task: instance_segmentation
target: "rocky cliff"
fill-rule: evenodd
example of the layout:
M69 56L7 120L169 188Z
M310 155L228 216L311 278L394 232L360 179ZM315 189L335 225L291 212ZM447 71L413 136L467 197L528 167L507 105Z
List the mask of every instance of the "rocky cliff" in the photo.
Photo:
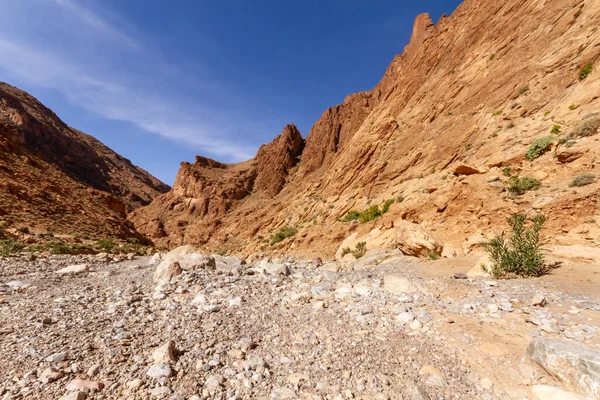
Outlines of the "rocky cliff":
M448 256L472 252L481 241L503 230L505 217L513 212L542 212L549 216L547 231L553 246L577 245L587 249L599 245L598 175L599 145L600 75L597 70L600 59L600 3L593 1L546 0L520 1L465 0L450 17L443 16L436 24L425 14L416 19L410 43L393 60L378 85L371 91L349 95L344 102L325 111L309 132L304 144L291 132L262 147L255 159L239 164L219 167L183 164L175 187L146 207L136 210L130 217L137 228L167 246L191 243L222 251L293 251L340 255L340 248L365 240L369 248L399 248L422 255L433 252ZM367 223L340 222L347 212L382 204L387 200L395 200L385 215ZM298 233L272 246L270 238L286 225ZM532 178L539 184L537 190L519 190L520 178ZM414 244L414 252L407 244L407 237L420 237L425 244ZM587 185L572 184L579 175L591 176ZM198 212L197 203L208 204L217 212Z
M133 228L124 218L127 212L148 203L159 194L168 191L169 187L116 153L92 137L68 126L50 110L29 94L0 81L0 217L6 226L26 227L38 232L75 233L91 236L127 235L133 233Z

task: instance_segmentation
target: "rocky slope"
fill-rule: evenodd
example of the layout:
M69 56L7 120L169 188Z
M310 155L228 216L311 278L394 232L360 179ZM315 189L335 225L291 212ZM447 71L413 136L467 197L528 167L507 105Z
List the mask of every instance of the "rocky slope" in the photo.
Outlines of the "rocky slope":
M13 399L333 399L490 399L591 399L600 397L600 306L597 289L599 275L590 274L586 281L576 282L578 293L571 293L565 279L496 281L463 276L460 263L452 262L453 271L441 260L424 262L396 251L378 252L349 265L319 260L250 260L197 254L187 245L168 254L123 261L123 257L102 254L93 256L59 256L23 254L0 261L0 399Z
M114 152L92 137L68 126L51 111L30 95L5 83L0 82L0 213L5 225L22 226L38 232L76 233L94 236L122 235L131 232L132 228L124 219L124 215L135 208L147 204L156 196L169 190L168 186Z
M600 64L600 2L586 0L520 1L465 0L452 15L434 24L426 14L417 17L410 43L393 61L380 82L372 91L348 95L343 104L327 109L313 127L302 145L295 136L283 135L261 149L257 157L245 163L225 166L202 158L194 165L183 164L173 190L130 215L135 227L168 247L192 242L221 252L290 251L331 255L356 242L365 241L368 248L409 248L409 254L439 253L447 257L473 252L481 241L505 229L504 219L512 212L542 212L549 217L546 231L554 250L591 262L600 262L590 249L600 245L598 164L599 160ZM338 222L350 209L363 210L387 200L395 200L388 213L372 222L360 224ZM541 186L517 196L507 192L511 176L534 177ZM537 159L528 160L525 155L535 140L550 136L552 141ZM286 225L298 231L296 235L272 246L269 239ZM583 174L592 175L590 185L569 187L573 178ZM417 234L426 245L413 246L404 242ZM260 177L261 171L275 172L268 182Z

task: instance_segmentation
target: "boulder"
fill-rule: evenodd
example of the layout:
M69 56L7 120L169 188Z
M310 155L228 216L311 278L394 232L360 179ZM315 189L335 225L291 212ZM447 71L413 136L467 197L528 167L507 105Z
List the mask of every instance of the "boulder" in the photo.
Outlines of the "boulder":
M386 275L384 279L383 289L388 292L394 294L401 294L421 292L422 293L426 293L426 289L420 285L402 276L396 275Z
M564 246L558 245L548 246L549 253L554 257L568 260L576 262L591 263L595 264L600 263L600 252L597 247L579 245Z
M466 175L479 174L483 172L482 170L476 167L470 165L464 164L459 164L454 167L453 173L456 175Z
M419 256L425 256L430 253L435 253L440 254L442 250L442 245L435 239L423 228L419 225L405 220L398 220L394 222L394 226L396 233L396 247L406 255Z
M584 398L573 393L565 391L559 388L551 386L545 385L535 385L531 387L531 391L534 399L539 400L585 400Z
M214 257L199 253L199 250L192 246L186 245L177 248L164 255L161 262L157 267L154 276L155 281L159 284L169 282L172 277L184 271L192 271L200 269L215 270L216 268L216 262Z
M178 262L175 261L168 264L162 263L158 266L154 274L154 278L155 282L159 285L163 284L168 283L176 276L182 274L183 270Z
M572 342L555 339L539 338L535 338L529 344L526 351L526 356L531 360L539 365L549 373L561 381L565 387L578 393L584 395L594 398L600 398L600 351Z
M574 161L580 158L584 153L581 151L569 149L568 148L566 149L562 149L556 153L556 158L559 163L569 163Z

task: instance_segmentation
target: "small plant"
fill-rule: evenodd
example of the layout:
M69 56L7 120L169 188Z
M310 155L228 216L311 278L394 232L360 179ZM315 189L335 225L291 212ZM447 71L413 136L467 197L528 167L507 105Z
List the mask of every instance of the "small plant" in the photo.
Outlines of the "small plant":
M530 86L526 85L522 87L521 87L519 91L519 96L523 95L524 94L529 91L529 87Z
M398 195L395 200L397 204L398 203L402 203L404 200L405 199L403 195Z
M537 179L530 177L523 177L513 176L508 180L507 190L510 194L515 195L522 195L528 191L532 191L536 190L540 187L540 183Z
M436 260L440 258L441 257L439 253L437 252L430 252L426 255L432 260Z
M389 211L389 209L394 202L394 199L389 199L385 201L380 209L378 205L374 205L363 211L351 210L339 221L344 222L350 222L357 219L360 223L364 223L369 222L380 217Z
M5 257L7 257L12 254L21 251L24 247L24 245L19 242L16 241L11 239L7 239L3 240L0 240L0 256Z
M551 133L557 135L559 135L561 132L560 128L562 128L558 125L554 125L552 129L551 128Z
M491 115L496 116L502 115L503 111L501 108L500 110L498 110L492 113L494 114Z
M345 255L352 253L352 250L348 247L346 247L342 249L341 255L342 259Z
M494 60L495 56L495 54L491 54L489 57L489 60L492 61Z
M523 214L514 214L507 219L507 221L511 229L511 234L507 241L503 236L498 236L483 245L493 261L493 263L490 267L482 265L483 270L490 273L497 278L502 278L519 276L523 277L540 276L547 272L547 268L544 265L544 252L540 243L541 239L540 233L547 218L542 215L537 215L531 218L531 224L526 224L527 220L527 216Z
M544 117L545 117L551 113L551 112L552 111L548 110L544 112Z
M27 234L31 233L30 232L29 228L26 226L21 226L16 228L18 229L17 230L22 233Z
M574 178L572 182L568 184L571 187L580 187L584 186L589 185L595 182L595 176L592 174L583 174Z
M588 137L596 134L600 128L600 118L595 116L598 114L591 114L583 119L569 135L570 138Z
M582 81L587 78L588 75L592 72L593 68L593 64L592 62L588 62L580 69L579 76L579 80Z
M103 251L107 253L111 253L115 247L115 243L110 239L99 239L97 243L98 247Z
M567 137L563 137L559 139L559 144L563 144L562 145L566 144L569 140Z
M502 171L504 176L509 177L511 177L512 173L512 168L510 167L504 167Z
M356 260L357 259L358 259L365 255L367 250L366 243L367 242L360 242L355 245L355 249L353 250L348 247L342 249L341 256L342 257L343 257L348 254L353 254Z
M538 139L531 144L526 154L526 160L533 161L539 157L549 149L550 145L554 140L554 138L549 136L550 137L546 137Z
M282 241L297 234L297 229L289 226L284 226L286 227L281 228L278 232L271 237L270 245L273 245Z
M574 110L578 108L580 106L578 105L573 104L568 107L570 110Z
M514 121L510 121L507 125L507 129L510 129L515 127L515 125Z

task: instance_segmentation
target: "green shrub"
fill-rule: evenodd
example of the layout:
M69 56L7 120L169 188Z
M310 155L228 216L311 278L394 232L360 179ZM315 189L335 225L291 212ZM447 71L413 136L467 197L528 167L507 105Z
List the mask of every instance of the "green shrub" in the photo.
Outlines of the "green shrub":
M11 239L6 239L4 240L0 240L0 256L6 257L14 253L21 251L24 247L24 245L19 242L16 241Z
M513 176L508 180L507 190L510 194L517 195L521 195L528 191L536 190L540 187L540 183L537 179L530 177L523 177Z
M20 232L27 234L31 233L30 232L29 228L26 226L21 226L16 229Z
M503 110L501 109L499 110L498 110L494 112L493 113L492 115L494 116L498 116L502 114L503 112Z
M437 252L430 252L426 255L432 260L436 260L440 258L442 256Z
M597 133L600 128L600 118L596 117L597 114L590 114L588 117L583 119L577 126L569 135L570 138L574 138L587 137L591 136Z
M354 250L353 250L348 247L342 249L341 256L343 257L348 254L353 254L356 259L360 258L365 255L367 250L366 243L367 242L361 242L357 243Z
M595 176L592 174L583 174L574 178L572 182L568 185L571 187L580 187L585 186L591 184L595 182Z
M532 161L536 159L548 150L551 144L554 140L554 138L550 136L538 139L531 144L526 154L526 160Z
M512 173L512 168L510 167L504 167L502 171L504 176L509 177L511 177Z
M544 112L544 117L545 117L551 113L551 112L552 111L548 110Z
M511 228L511 234L507 241L504 236L498 236L483 245L494 263L490 267L482 265L482 267L485 271L491 273L494 277L499 278L521 276L521 277L536 276L540 276L547 272L547 268L544 265L544 257L543 250L540 243L540 233L547 217L541 215L537 215L531 218L531 223L527 225L527 216L523 214L514 214L506 220Z
M578 108L580 106L578 105L573 104L568 107L569 109L570 110L574 110Z
M270 244L273 245L282 241L297 234L297 229L293 227L287 226L286 226L282 228L278 232L271 237L271 239Z
M554 125L552 129L551 128L551 133L557 135L559 135L561 133L560 126L558 125Z
M374 205L365 210L361 211L354 210L350 210L340 221L345 222L349 222L357 219L361 223L366 223L378 218L389 211L389 209L394 202L394 199L387 199L383 204L381 208L377 205Z
M592 62L588 62L580 69L579 76L579 80L582 81L587 78L588 75L592 72L593 68L593 64Z
M97 241L97 245L103 252L110 253L112 252L115 246L115 243L110 239L101 239Z

